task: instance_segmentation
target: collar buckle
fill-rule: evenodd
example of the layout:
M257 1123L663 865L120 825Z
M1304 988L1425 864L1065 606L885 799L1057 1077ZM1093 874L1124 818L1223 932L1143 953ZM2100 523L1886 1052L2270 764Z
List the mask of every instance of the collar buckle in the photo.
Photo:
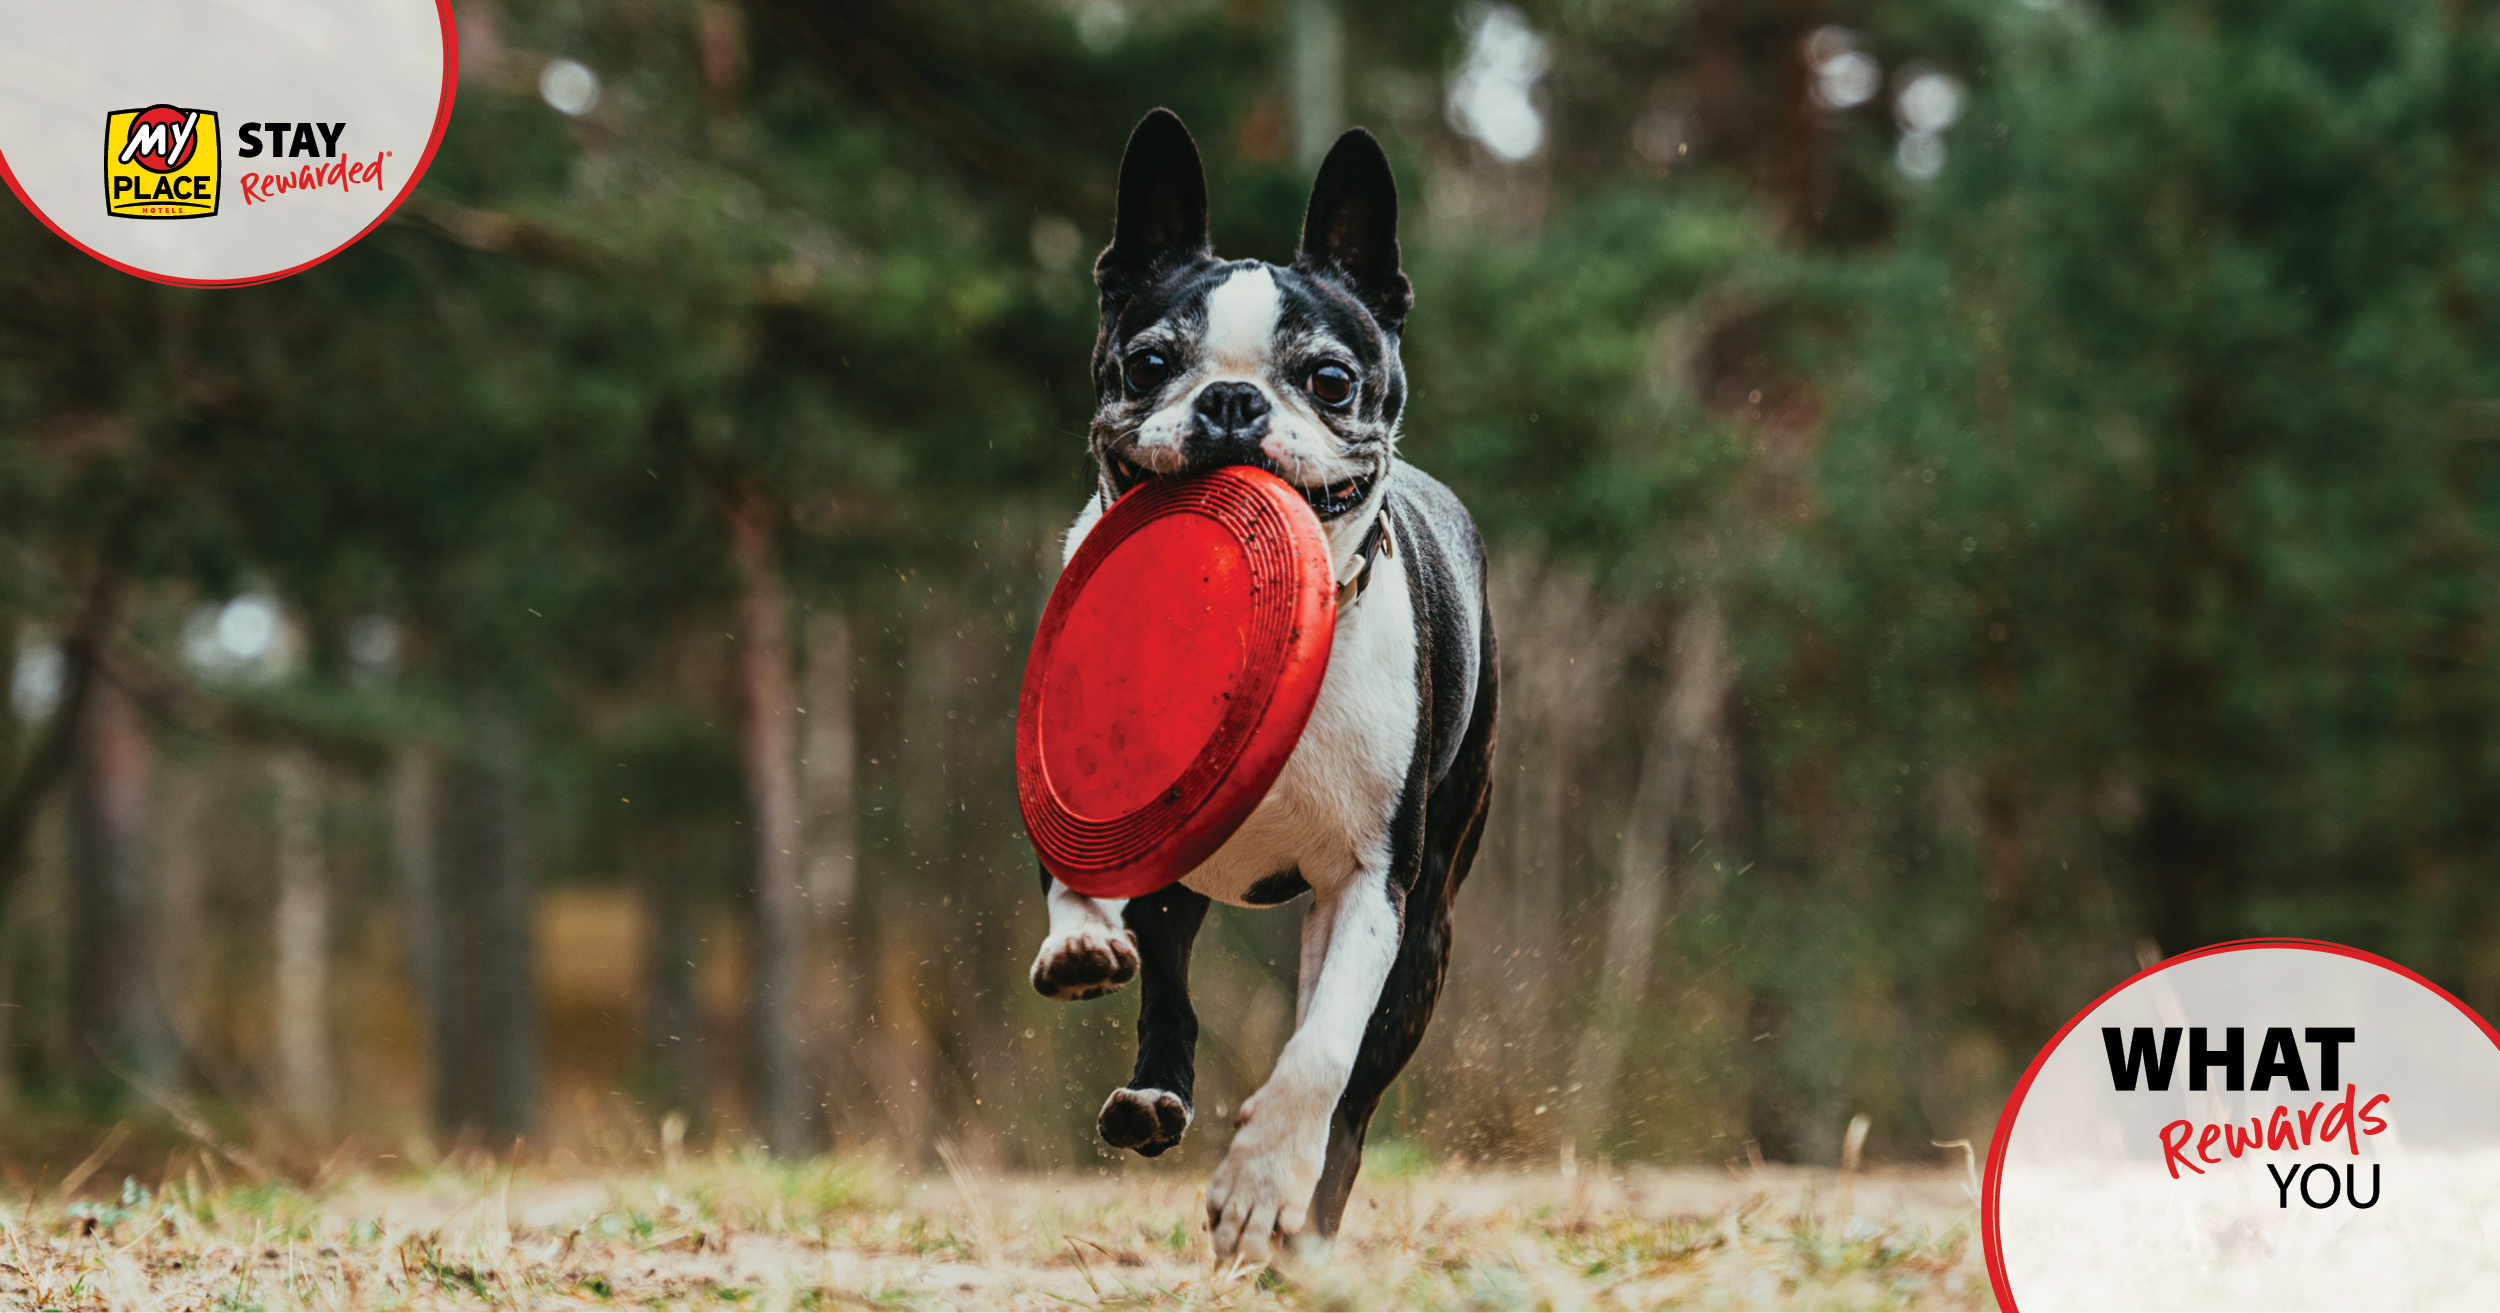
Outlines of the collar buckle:
M1394 558L1395 552L1389 533L1385 504L1375 514L1372 525L1355 554L1358 563L1353 573L1337 587L1336 606L1341 613L1359 599L1368 586L1376 561L1384 555Z

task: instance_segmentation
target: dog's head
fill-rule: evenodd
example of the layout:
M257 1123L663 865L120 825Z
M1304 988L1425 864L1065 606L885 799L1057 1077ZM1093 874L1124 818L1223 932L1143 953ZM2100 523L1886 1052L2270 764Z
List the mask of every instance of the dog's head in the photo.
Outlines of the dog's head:
M1093 361L1098 404L1090 439L1106 494L1116 496L1148 478L1193 473L1229 464L1263 467L1299 488L1328 527L1370 503L1390 465L1406 390L1398 346L1412 291L1398 264L1396 184L1378 142L1361 128L1341 136L1320 169L1308 206L1298 255L1291 266L1216 259L1209 245L1205 179L1196 146L1176 115L1158 108L1134 129L1121 164L1114 238L1095 263L1102 318Z

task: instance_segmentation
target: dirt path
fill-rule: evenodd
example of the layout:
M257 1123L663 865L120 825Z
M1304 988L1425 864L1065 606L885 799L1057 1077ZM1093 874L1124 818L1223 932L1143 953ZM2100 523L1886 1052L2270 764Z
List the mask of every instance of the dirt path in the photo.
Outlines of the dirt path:
M281 1187L212 1188L194 1174L154 1196L130 1187L119 1204L0 1209L0 1302L58 1307L282 1308L527 1307L992 1308L1318 1308L1987 1307L1991 1301L1974 1242L1975 1215L1960 1173L1862 1174L1846 1205L1834 1173L1776 1168L1750 1173L1591 1168L1572 1176L1448 1172L1366 1176L1334 1250L1304 1255L1279 1274L1211 1272L1193 1180L1171 1174L911 1178L852 1164L694 1161L673 1172L571 1176L542 1169L353 1179L314 1196Z

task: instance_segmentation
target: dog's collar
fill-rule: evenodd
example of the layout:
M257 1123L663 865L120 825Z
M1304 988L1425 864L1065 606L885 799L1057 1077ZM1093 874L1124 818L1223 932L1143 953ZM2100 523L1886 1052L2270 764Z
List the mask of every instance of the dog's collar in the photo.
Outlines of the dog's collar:
M1372 524L1356 551L1357 564L1352 574L1337 587L1336 605L1340 613L1358 600L1367 588L1377 559L1384 555L1394 557L1395 553L1389 536L1387 511L1385 505L1376 511Z

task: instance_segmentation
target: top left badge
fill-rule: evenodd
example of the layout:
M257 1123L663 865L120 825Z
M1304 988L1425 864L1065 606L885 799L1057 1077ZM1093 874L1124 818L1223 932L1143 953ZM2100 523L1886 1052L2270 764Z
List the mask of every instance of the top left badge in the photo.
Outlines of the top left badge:
M458 47L449 0L366 0L347 6L320 0L262 0L248 8L180 0L0 0L0 174L23 203L59 236L120 271L162 282L190 286L243 286L298 273L343 250L382 222L415 186L442 140L453 107Z

